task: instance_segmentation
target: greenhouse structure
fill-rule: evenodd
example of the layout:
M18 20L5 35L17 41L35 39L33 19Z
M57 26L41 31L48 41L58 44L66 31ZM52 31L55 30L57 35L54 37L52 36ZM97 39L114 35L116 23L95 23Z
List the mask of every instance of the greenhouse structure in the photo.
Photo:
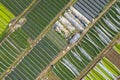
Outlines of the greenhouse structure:
M0 0L0 80L120 80L120 0Z

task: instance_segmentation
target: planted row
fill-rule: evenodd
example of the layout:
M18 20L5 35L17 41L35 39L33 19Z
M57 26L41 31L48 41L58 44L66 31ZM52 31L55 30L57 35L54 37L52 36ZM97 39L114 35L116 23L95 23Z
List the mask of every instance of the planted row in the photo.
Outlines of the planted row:
M1 57L0 55L1 65L0 72L1 74L9 68L11 64L13 64L16 59L17 59L20 54L22 54L22 53L29 45L29 43L27 41L28 37L24 32L24 30L23 32L20 28L19 30L17 30L13 33L11 34L1 43L0 47L0 51Z
M120 43L116 43L113 48L114 48L115 51L120 54Z
M71 5L70 9L66 10L64 14L61 16L59 18L53 26L53 29L59 34L66 39L69 44L74 44L77 40L78 42L79 37L80 39L80 34L81 33L84 32L83 31L90 22L87 18L80 13L72 6ZM75 33L77 32L76 31L80 32L80 33Z
M33 39L34 39L41 33L43 29L45 29L46 26L49 25L49 24L56 16L63 8L64 7L67 5L70 0L66 0L62 1L59 0L55 1L57 0L52 1L48 0L49 1L43 0L42 0L39 2L40 3L35 6L37 7L33 7L35 8L25 17L27 18L27 22L23 27L23 28L28 35Z
M112 80L116 80L120 77L118 77L120 74L120 70L106 58L105 57L98 63L97 63L95 67L91 70L90 71L84 78L86 80L97 80L95 79L102 80L107 80L105 79Z
M87 17L87 19L91 21L98 16L100 12L101 12L108 2L110 2L110 0L96 0L98 1L90 0L91 1L87 0L78 0L74 5L75 8L82 14L86 17Z
M13 70L5 79L7 80L11 79L18 80L16 79L25 80L23 79L33 80L41 73L58 54L62 48L63 49L65 46L66 48L67 42L63 41L65 40L59 36L54 30L50 30L44 37L39 43L38 41L38 44L32 49L28 55L23 58L22 62L19 63Z
M88 64L89 63L106 47L115 37L116 35L120 33L120 29L119 25L120 26L118 22L116 21L120 21L119 17L117 16L120 16L119 11L116 9L119 9L118 4L117 2L111 9L109 9L107 13L92 27L82 39L81 42L68 52L67 55L58 62L53 66L53 72L59 77L63 80L68 79L73 79L79 75L82 70L84 70L84 69ZM114 10L114 14L113 12ZM69 72L69 76L68 74Z
M53 72L62 80L68 80L75 79L76 76L79 75L79 74L87 65L92 59L90 56L90 55L87 54L84 49L79 46L77 46L69 52L68 51L67 55L54 65L53 66Z
M4 36L8 29L8 25L11 19L15 17L14 16L1 2L0 5L0 42L1 40Z
M17 16L21 13L29 6L32 1L33 0L11 0L13 1L9 0L5 1L6 0L1 0L0 2L6 7L16 16Z

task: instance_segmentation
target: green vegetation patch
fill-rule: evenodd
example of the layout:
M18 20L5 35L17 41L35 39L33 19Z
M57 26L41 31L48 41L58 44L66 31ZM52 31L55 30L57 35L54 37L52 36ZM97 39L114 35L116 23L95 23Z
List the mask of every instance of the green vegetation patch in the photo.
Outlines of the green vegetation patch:
M12 64L13 64L15 60L19 57L19 55L23 54L22 53L29 45L28 40L27 42L28 37L24 31L20 29L17 30L11 34L8 36L10 37L8 37L4 40L0 46L0 56L1 64L0 73L2 73L6 71L7 69L8 71L8 69L11 65Z
M118 43L113 46L115 47L113 47L116 52L120 54L120 43Z
M8 30L8 25L11 19L15 17L4 5L0 3L0 41L2 39L7 32Z

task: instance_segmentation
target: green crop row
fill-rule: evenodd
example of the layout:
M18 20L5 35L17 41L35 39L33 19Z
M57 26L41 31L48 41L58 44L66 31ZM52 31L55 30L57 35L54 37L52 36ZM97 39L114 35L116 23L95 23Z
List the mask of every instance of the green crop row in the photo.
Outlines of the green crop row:
M0 48L0 53L1 57L0 55L1 64L0 73L2 73L8 69L8 67L10 67L16 59L17 57L18 59L18 57L29 45L29 43L27 41L28 37L23 30L19 29L17 30L11 34L10 34L8 38L7 38L1 43Z
M37 4L35 8L26 16L27 20L27 22L23 27L23 28L28 35L33 39L34 39L41 33L44 28L45 30L45 28L56 16L62 9L70 0L63 0L65 1L57 0L58 1L54 0L53 1L49 0L45 1L47 0L42 0L38 3L40 4Z
M14 16L4 5L0 3L0 42L3 37L4 37L8 30L8 25L11 19L15 17Z
M57 56L61 49L63 49L63 47L66 47L67 43L64 39L60 37L60 35L55 32L55 31L51 29L44 37L30 52L27 56L25 56L23 60L22 59L22 63L21 61L14 70L15 71L13 71L5 78L6 80L13 79L25 79L34 80L40 73L41 72L47 67L47 64L48 66L50 62Z
M100 80L107 80L105 79L114 80L112 79L116 80L117 76L119 76L120 75L120 71L117 67L116 69L116 66L111 63L108 59L104 57L98 64L97 62L97 65L91 70L90 71L84 78L86 80L97 80L95 79Z
M112 6L104 16L91 28L83 38L81 42L67 53L65 57L64 57L56 63L53 67L53 72L62 80L71 80L76 78L80 73L100 52L114 39L116 35L120 33L120 29L119 25L120 26L119 22L120 20L119 16L120 16L118 8L119 9L120 7L119 2L118 2L113 5L115 6ZM90 75L94 73L98 73L93 70L94 71L91 71ZM113 75L111 78L110 76L110 79L114 79ZM100 80L102 80L101 78Z
M6 0L1 0L0 2L5 6L16 16L17 16L23 12L28 6L28 4L29 6L32 1L33 0L11 0L13 1L9 0L5 1Z
M115 47L113 47L116 52L120 54L120 44L118 43L113 46Z

